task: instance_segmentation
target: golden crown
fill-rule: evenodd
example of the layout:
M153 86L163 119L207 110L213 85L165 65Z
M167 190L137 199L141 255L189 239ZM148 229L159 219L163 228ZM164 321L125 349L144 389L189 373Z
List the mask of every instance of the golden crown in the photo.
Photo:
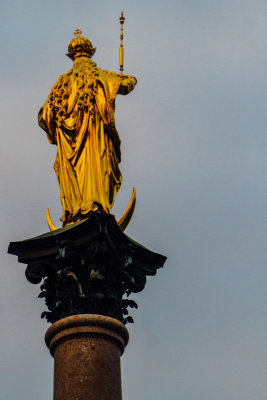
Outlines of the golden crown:
M76 29L74 33L76 37L71 40L68 47L68 52L69 53L65 54L73 60L78 57L85 56L89 57L90 59L94 54L96 49L94 48L92 44L86 37L80 36L82 32L81 30L77 29Z

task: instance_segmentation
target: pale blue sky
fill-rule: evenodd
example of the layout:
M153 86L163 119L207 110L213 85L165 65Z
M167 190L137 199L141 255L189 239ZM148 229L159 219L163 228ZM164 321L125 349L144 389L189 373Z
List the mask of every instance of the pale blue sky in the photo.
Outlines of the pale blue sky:
M0 151L2 229L0 238L1 248L0 314L2 318L0 348L0 399L51 400L53 364L43 339L48 324L39 317L45 306L38 298L39 288L28 283L24 276L24 267L6 252L9 241L21 240L46 232L45 209L49 207L54 221L58 223L61 213L58 188L53 168L56 148L50 145L37 123L37 114L58 76L71 68L71 62L65 55L75 29L79 27L97 48L94 58L100 68L118 71L119 19L122 9L125 14L125 72L137 76L138 84L129 96L117 98L116 123L122 142L122 170L124 182L114 208L114 214L120 217L128 202L133 185L137 190L137 208L127 234L154 251L167 255L169 260L155 278L150 278L145 291L133 297L140 306L134 315L136 324L129 326L130 341L122 360L123 391L125 400L145 399L150 400L265 400L267 391L267 259L266 255L267 211L267 141L266 137L267 3L261 0L181 1L104 1L12 0L1 5L0 25L1 39L1 115L2 145Z

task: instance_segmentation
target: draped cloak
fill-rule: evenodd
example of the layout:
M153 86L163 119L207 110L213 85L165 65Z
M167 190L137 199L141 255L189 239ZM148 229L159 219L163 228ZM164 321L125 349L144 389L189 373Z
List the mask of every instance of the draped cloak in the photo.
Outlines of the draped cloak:
M91 211L109 212L113 205L115 197L120 187L122 180L122 176L118 165L121 159L120 146L120 139L115 124L115 99L117 94L128 94L134 87L137 81L133 76L123 76L99 69L88 57L78 57L74 62L73 68L65 74L59 77L57 83L53 86L46 102L41 109L38 115L39 126L46 131L49 142L57 145L58 150L54 166L60 188L60 194L63 211L62 221L64 225L79 220Z

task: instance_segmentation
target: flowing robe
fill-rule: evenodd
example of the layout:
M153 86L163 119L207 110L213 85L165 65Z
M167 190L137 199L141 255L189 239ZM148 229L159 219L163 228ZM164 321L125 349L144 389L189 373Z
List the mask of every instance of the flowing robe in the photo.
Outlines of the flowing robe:
M120 75L101 70L87 57L80 57L74 60L73 68L65 74L59 77L58 81L52 88L48 99L41 109L38 115L39 126L46 131L49 142L58 146L58 150L54 166L60 188L60 194L63 211L62 221L64 225L82 219L91 211L109 212L113 205L115 197L120 187L122 180L122 176L118 166L121 157L120 150L120 139L116 129L114 116L115 110L115 99L117 94L128 94L134 87L137 81L134 77Z

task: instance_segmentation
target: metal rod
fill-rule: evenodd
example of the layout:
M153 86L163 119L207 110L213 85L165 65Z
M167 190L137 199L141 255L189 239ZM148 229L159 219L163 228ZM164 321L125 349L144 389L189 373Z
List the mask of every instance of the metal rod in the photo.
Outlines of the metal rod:
M124 66L124 55L123 38L123 26L125 19L123 15L123 12L121 12L121 15L119 19L120 21L121 26L120 37L120 47L119 52L120 70L120 74L122 75L124 69L123 64Z

